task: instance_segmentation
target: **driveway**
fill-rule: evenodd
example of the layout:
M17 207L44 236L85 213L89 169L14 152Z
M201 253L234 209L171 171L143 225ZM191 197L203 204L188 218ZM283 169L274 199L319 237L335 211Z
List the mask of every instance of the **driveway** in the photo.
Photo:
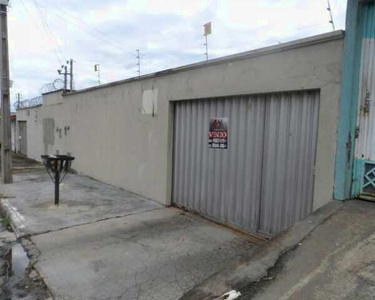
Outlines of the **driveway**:
M176 208L166 208L156 202L83 176L69 174L61 187L61 204L58 208L53 205L53 183L44 171L37 167L21 169L14 176L14 185L0 185L2 196L1 205L11 220L18 236L23 237L22 244L26 247L34 268L39 272L56 299L71 300L98 299L155 300L177 299L197 284L230 265L235 260L240 258L256 248L260 241Z
M45 278L48 285L57 299L72 300L92 299L161 300L176 300L194 286L227 266L234 260L245 254L255 246L246 236L175 208L166 208L115 219L108 220L32 237L32 241L40 252L36 268Z

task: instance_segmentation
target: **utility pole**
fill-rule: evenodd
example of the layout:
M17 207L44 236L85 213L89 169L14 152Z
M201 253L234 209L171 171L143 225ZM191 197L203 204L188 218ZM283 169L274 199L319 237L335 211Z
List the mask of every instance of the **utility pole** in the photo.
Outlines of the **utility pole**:
M62 65L60 70L57 70L57 71L59 75L63 75L64 77L64 92L66 92L67 88L67 74L68 76L67 67L63 65Z
M135 50L137 51L137 57L138 61L137 63L138 69L137 73L138 71L138 75L139 77L141 76L141 72L140 57L140 51L139 49Z
M17 104L17 109L21 108L20 107L21 98L21 94L19 93L16 94Z
M74 78L73 72L73 68L74 60L72 59L66 62L70 65L70 72L68 72L68 68L66 65L62 65L60 70L57 71L59 75L63 75L64 77L64 92L66 92L68 87L68 76L70 76L70 92L74 91L73 90Z
M333 31L335 31L335 27L333 18L332 13L330 2L330 0L327 0L328 6L327 10L329 11L330 15L330 19L329 23L331 23Z
M205 45L204 43L206 51L204 54L206 55L206 60L210 59L209 58L208 51L208 34L209 36L212 32L212 24L213 23L209 22L203 25L204 27Z
M100 72L100 66L101 65L97 64L95 65L94 66L94 71L97 72L98 76L98 85L102 84L101 83Z
M12 165L11 140L10 104L10 90L9 67L8 40L7 17L7 12L8 0L0 0L0 35L1 33L0 41L0 67L1 107L1 143L1 172L4 185L13 182Z
M63 66L64 74L63 72L64 76L64 91L68 90L67 89L68 82L67 78L68 74L67 70L67 66Z

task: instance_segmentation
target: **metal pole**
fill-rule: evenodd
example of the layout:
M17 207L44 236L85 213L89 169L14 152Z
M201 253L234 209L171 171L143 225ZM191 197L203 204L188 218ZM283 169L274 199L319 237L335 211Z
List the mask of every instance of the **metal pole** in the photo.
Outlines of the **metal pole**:
M59 205L59 193L60 177L60 172L58 169L55 174L55 205ZM55 163L56 168L58 167L57 160Z
M140 57L140 51L139 49L135 50L137 51L137 55L138 63L137 62L138 70L138 75L139 77L141 76L141 72Z
M328 6L327 10L329 11L330 15L330 19L329 23L333 24L332 25L333 32L334 30L335 32L335 27L333 18L332 13L330 2L331 1L327 0Z
M100 66L99 64L95 64L94 67L94 71L97 72L98 80L98 85L102 84L101 83L100 72Z
M8 42L7 17L7 5L0 5L0 32L1 36L0 41L0 71L1 103L1 134L2 140L1 151L2 169L1 167L2 178L4 183L13 183L12 164L11 141L11 132L10 109L9 72Z
M62 67L64 68L64 91L68 90L67 89L67 66Z
M71 78L70 85L70 90L72 93L73 89L74 76L73 73L73 65L74 63L72 58L70 61L70 74Z
M208 38L206 34L205 36L205 42L206 40L205 44L206 48L206 54L205 52L206 56L206 60L208 60Z

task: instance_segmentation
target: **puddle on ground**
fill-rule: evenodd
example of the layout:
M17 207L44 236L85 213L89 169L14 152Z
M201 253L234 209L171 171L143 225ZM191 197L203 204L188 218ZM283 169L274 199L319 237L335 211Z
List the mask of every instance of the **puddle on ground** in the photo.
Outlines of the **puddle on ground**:
M12 268L14 276L18 277L22 277L25 276L26 269L28 268L29 264L29 259L24 249L20 243L19 243L12 245Z
M7 272L7 277L6 284L3 289L4 293L0 293L0 300L4 299L11 300L19 300L24 299L33 300L52 299L45 286L43 281L38 276L34 270L34 275L29 274L29 259L24 249L20 243L14 243L7 254L4 257L8 265Z
M14 244L9 252L6 256L7 261L9 266L8 271L8 276L13 276L18 278L22 278L26 276L26 269L28 268L29 264L29 259L24 249L20 243L15 243L17 244Z

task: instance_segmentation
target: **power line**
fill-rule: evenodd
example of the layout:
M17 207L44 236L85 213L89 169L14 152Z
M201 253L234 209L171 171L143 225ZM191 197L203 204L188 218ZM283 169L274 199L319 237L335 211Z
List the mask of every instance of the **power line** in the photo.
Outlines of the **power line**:
M56 7L52 7L56 10L58 10L70 16L74 19L88 27L90 29L96 32L110 40L111 40L119 45L127 47L126 46L124 43L123 43L117 40L112 37L109 37L108 34L105 33L97 29L86 22L78 18L72 14L68 11L67 10ZM144 53L141 59L143 61L149 62L151 64L157 65L162 67L163 68L170 68L167 65L153 61L149 59L144 58ZM132 55L134 55L135 54L131 52L120 48L124 51ZM68 22L69 22L69 20L65 20Z
M161 62L157 62L154 60L158 58L152 58L154 57L149 54L145 55L147 54L142 53L142 55L141 60L143 61L147 61L151 62L155 64L158 64L159 66L163 66L163 68L167 68L167 69L171 67L164 64ZM166 55L171 56L171 54L165 53L162 55ZM145 57L149 57L150 58L145 58Z
M61 65L62 63L61 59L59 57L54 49L50 43L48 43L48 40L49 38L46 32L44 33L46 33L47 43L48 44L51 51L55 56L59 64ZM24 2L25 1L21 0L21 2L25 9L26 13L26 14L30 15L31 18L34 19L28 8ZM39 24L37 23L39 22L34 20L35 24ZM43 32L43 29L42 30Z
M301 27L289 30L276 31L279 33L284 33L293 32L310 29L315 27L326 26L326 23L319 23L321 24L310 25L312 26ZM223 50L236 48L245 46L246 45L250 46L249 43L242 43L240 44L234 44L230 46L224 47L220 47L217 49L215 50Z
M50 27L49 26L47 21L41 9L39 4L38 4L37 0L33 0L37 11L38 11L39 14L43 25L46 31L47 35L51 35L50 36L52 43L55 43L56 41L56 49L53 45L53 50L59 58L58 50L60 52L62 57L64 57L64 56L60 48L59 47L57 38L55 41L55 37ZM62 62L63 61L59 59L60 65Z
M72 22L72 20L69 20L57 13L50 10L51 13L60 18L72 24L78 28L84 31L90 35L118 49L131 55L137 57L138 56L122 47L126 47L126 45L112 37L110 37L105 33L93 27L86 22L78 18L65 9L59 8L55 6L54 7L50 6L50 8L56 10L56 11L60 11L66 15L84 25L97 34L95 34L95 35L80 26L75 22ZM155 62L146 58L142 57L141 60L158 66L164 68L169 68L169 67L163 64ZM45 4L49 5L49 4L44 1ZM100 37L102 36L106 38L104 38ZM116 44L112 43L115 42ZM120 44L121 48L119 46Z
M104 39L100 38L101 41L112 44L108 39L108 35L101 31L89 25L89 24L70 13L66 10L56 7L52 7L50 6L50 8L54 9L57 11L61 11L63 14L68 15L80 23L84 24L87 27L93 31L98 32L96 33L102 35L106 38ZM78 28L95 37L98 38L98 36L91 33L77 24L55 12L51 11L50 10L51 13L67 22L72 24ZM132 53L121 48L118 48L130 54L136 56ZM123 44L117 41L116 41L117 43L121 44ZM45 1L44 3L48 5L49 5Z
M279 32L284 33L289 32L300 31L310 29L312 28L322 26L327 24L325 23L321 23L319 24L315 24L310 26L300 27L294 29L286 30L279 31Z
M163 63L145 58L150 56L142 53L142 57L139 57L132 52L125 49L126 45L103 32L93 27L86 22L78 18L71 13L65 9L60 8L55 6L50 6L50 4L43 0L40 0L52 9L46 9L48 7L39 5L39 7L43 7L43 8L57 17L71 24L95 38L114 48L127 53L134 57L138 60L151 64L155 65L162 66L162 68L170 68ZM320 26L323 24L317 24L312 26L290 30L291 31L295 31L308 29L316 26ZM60 12L64 14L63 16L56 12ZM233 48L232 47L220 48L222 49ZM82 24L87 28L85 28L79 25ZM67 19L67 16L69 17L72 19ZM33 1L37 0L30 0Z
M118 49L122 51L124 51L125 50L105 39L93 34L85 29L80 27L79 25L73 22L58 14L54 12L51 11L49 12L60 18L70 23L79 29L85 32L94 37L107 44L117 48ZM133 53L130 54L134 55Z

